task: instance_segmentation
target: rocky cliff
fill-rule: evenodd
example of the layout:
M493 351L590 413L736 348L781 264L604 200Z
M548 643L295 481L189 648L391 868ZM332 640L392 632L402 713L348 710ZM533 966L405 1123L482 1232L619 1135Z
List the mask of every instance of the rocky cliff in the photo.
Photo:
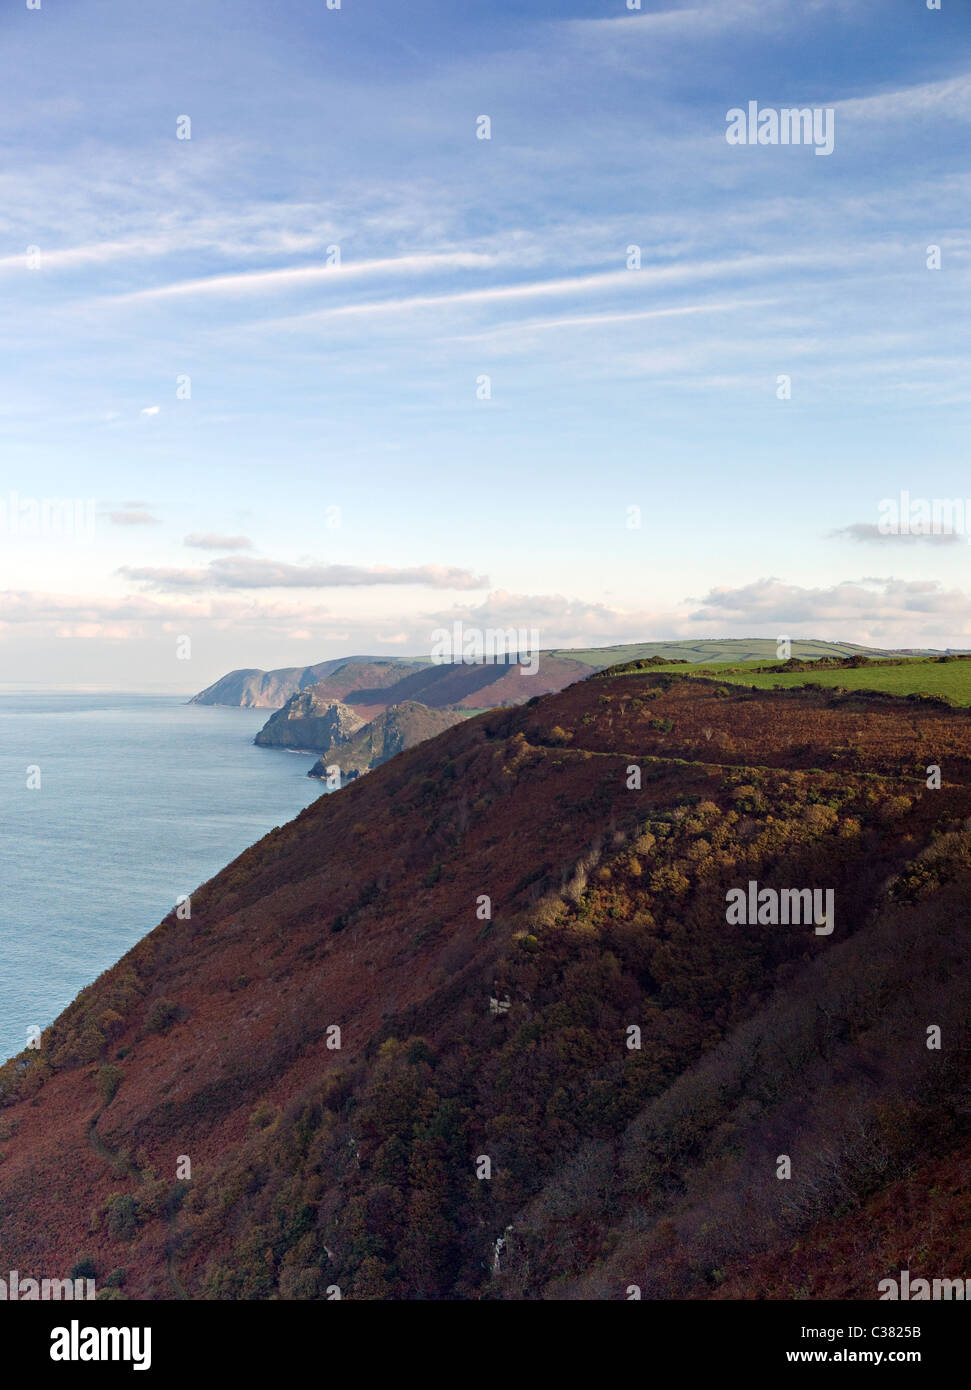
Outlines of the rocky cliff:
M390 707L346 740L330 745L307 775L324 779L331 767L338 766L344 778L359 775L379 766L397 754L441 733L468 717L459 711L431 709L413 700Z
M281 710L275 712L253 740L258 746L321 751L345 743L365 725L365 721L349 706L337 701L330 701L321 693L322 687L317 685L294 695Z

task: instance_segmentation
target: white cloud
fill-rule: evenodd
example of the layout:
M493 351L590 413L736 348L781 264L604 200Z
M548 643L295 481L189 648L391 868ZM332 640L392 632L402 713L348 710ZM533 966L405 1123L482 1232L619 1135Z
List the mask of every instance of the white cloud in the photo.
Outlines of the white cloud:
M680 40L718 34L727 29L735 30L744 25L763 25L774 15L778 19L782 8L778 0L721 0L709 6L686 6L626 13L620 15L593 19L572 19L565 22L565 28L579 38L632 43L642 39L650 43L666 35Z
M249 550L253 548L253 542L246 536L228 536L211 533L193 533L184 538L183 544L188 547L214 551L230 551Z
M587 328L622 324L647 320L682 317L705 313L735 312L741 309L765 307L775 305L779 301L772 299L745 299L732 301L694 304L639 311L577 315L543 319L520 320L488 329L480 333L456 335L454 341L481 341L513 334L518 338L536 332L569 328Z
M780 634L794 627L811 625L816 635L825 635L822 630L837 622L844 633L865 629L898 635L903 645L916 645L919 633L965 635L971 631L971 597L958 589L945 589L941 581L868 577L824 587L804 587L768 577L737 588L717 588L710 591L691 615L692 623L717 623L741 626L772 623Z
M886 121L905 120L910 122L930 116L941 116L964 120L971 116L971 77L963 74L954 78L913 85L888 92L874 94L832 102L838 116L853 119Z
M859 542L876 543L892 543L897 542L908 543L927 542L931 544L950 544L959 543L962 539L958 532L946 529L939 532L892 532L882 531L876 523L855 523L831 532L834 538L845 537Z
M473 589L485 587L489 580L458 567L432 564L399 568L382 565L368 567L342 564L295 564L250 557L226 557L211 561L205 569L162 568L126 566L117 571L122 577L141 583L147 588L161 592L178 592L188 590L206 590L288 588L310 588L419 585L442 589Z
M113 297L115 303L210 295L234 295L250 293L269 293L279 290L301 289L311 284L331 282L335 287L348 280L384 275L412 276L450 269L482 269L494 265L494 257L474 252L449 252L444 253L403 256L327 265L297 266L220 275L172 283Z
M477 304L488 306L537 298L557 298L615 290L633 293L661 285L688 282L723 276L749 275L759 277L778 271L788 276L797 268L837 266L845 270L850 258L843 250L835 250L831 253L812 252L765 255L750 255L710 261L675 261L643 265L641 270L619 269L561 278L495 286L435 295L426 295L361 302L315 310L260 324L259 329L284 328L320 322Z
M134 526L153 525L160 524L158 519L138 504L126 504L126 508L108 512L108 519L114 525L129 527Z

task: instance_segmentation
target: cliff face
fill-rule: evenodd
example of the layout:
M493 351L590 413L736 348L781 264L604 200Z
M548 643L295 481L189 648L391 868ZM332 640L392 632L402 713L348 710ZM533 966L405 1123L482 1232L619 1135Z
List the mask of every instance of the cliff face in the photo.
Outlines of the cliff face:
M350 737L330 745L307 775L324 779L328 774L328 768L338 766L345 778L351 774L358 775L379 766L395 755L420 743L463 721L467 716L455 710L434 710L415 702L406 702L390 707Z
M258 733L254 741L258 746L312 750L326 749L345 743L364 726L365 721L350 707L339 702L328 702L321 694L319 684L293 696L282 709L273 714L267 723Z
M646 1297L817 1297L825 1291L868 1301L888 1274L963 1275L971 1257L967 1196L971 923L971 714L914 701L744 690L649 673L589 680L527 706L481 714L396 757L267 836L191 897L191 919L173 912L0 1073L0 1210L7 1267L58 1278L85 1258L129 1298L320 1298L335 1284L346 1298L619 1298L635 1283ZM834 890L833 933L727 918L727 890L749 885ZM941 765L942 787L927 788L927 763ZM791 1176L778 1178L779 1154L790 1156Z
M422 661L401 661L384 658L360 657L343 657L304 667L285 668L269 671L250 669L231 672L192 698L189 703L255 708L282 708L295 693L328 679L327 698L332 701L342 699L349 689L364 683L379 689L422 666Z

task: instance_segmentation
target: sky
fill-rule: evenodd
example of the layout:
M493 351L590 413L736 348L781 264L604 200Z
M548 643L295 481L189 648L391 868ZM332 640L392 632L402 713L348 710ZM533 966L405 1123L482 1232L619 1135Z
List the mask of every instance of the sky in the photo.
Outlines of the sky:
M526 627L548 648L688 637L802 636L895 646L971 647L968 288L971 281L971 5L956 0L688 0L557 0L408 0L138 0L27 0L0 10L0 684L193 692L231 668L303 665L345 654L427 655L440 625ZM729 143L730 112L811 108L832 121L832 152L811 143ZM881 504L902 495L965 505L929 535L881 529Z

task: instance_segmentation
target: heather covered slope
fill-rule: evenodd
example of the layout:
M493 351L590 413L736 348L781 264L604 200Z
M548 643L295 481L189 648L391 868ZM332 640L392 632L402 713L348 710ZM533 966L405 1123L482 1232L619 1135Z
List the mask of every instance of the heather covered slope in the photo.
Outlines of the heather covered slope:
M971 715L926 703L802 692L753 692L652 673L585 681L526 706L482 714L399 756L266 837L193 896L191 921L173 915L84 993L45 1034L40 1053L24 1053L0 1071L0 1226L10 1267L56 1275L89 1256L102 1283L115 1270L132 1297L318 1297L332 1283L354 1298L623 1298L633 1282L648 1296L811 1296L825 1278L867 1299L897 1255L945 1261L933 1274L962 1274L971 1254L957 1181L968 1145L967 904L971 872ZM726 922L725 890L755 877L761 885L834 888L835 931ZM922 1246L912 1208L923 1201L934 1226ZM779 1153L793 1159L791 1180L774 1177ZM942 765L942 789L926 788L929 763ZM941 1026L941 1050L925 1048L928 1025ZM192 1181L176 1180L180 1155L192 1160ZM475 1176L484 1155L493 1176Z
M349 691L344 697L348 704L378 712L392 704L415 701L431 708L457 708L481 710L487 708L522 703L531 698L559 690L590 675L590 667L566 657L540 652L536 669L503 659L473 663L453 662L436 663L413 670L384 689L368 689L365 685Z

